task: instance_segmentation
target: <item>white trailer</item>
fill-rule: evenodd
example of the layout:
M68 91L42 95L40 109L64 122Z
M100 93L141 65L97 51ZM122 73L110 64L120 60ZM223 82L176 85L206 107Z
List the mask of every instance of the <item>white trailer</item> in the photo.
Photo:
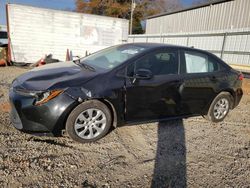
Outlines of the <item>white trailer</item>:
M19 62L34 63L46 54L53 54L53 58L65 61L67 49L71 50L74 56L85 56L86 52L91 53L96 51L113 45L120 44L127 41L128 35L128 20L110 17L64 11L40 8L15 4L7 4L7 25L9 37L10 61Z

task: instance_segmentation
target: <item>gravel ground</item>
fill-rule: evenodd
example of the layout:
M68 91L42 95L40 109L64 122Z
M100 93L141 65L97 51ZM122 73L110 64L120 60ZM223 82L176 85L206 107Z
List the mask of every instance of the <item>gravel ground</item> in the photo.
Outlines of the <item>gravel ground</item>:
M247 90L239 106L230 113L223 123L213 124L200 117L162 123L156 123L133 126L125 126L114 130L104 138L95 143L87 144L79 144L66 137L55 138L49 137L36 137L22 133L14 129L9 120L8 108L8 91L11 82L14 78L27 70L13 67L0 67L0 187L115 187L219 187L250 187L250 110L249 106L250 102L249 90ZM244 85L249 87L250 82L245 81Z

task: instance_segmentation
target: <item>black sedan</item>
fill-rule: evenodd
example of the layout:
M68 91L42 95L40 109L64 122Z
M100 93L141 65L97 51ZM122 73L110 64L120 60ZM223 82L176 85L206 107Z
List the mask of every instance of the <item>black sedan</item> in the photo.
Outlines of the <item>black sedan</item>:
M229 66L216 56L208 52L192 48L162 44L140 43L133 43L111 47L75 61L46 65L32 70L20 76L13 81L9 96L12 107L11 118L15 127L24 132L41 135L45 134L58 135L65 129L69 136L73 139L80 142L88 142L97 140L104 136L112 126L116 127L121 125L147 122L160 121L168 119L183 118L194 116L202 116L213 122L219 122L223 120L231 109L235 108L239 103L243 93L241 88L243 75Z

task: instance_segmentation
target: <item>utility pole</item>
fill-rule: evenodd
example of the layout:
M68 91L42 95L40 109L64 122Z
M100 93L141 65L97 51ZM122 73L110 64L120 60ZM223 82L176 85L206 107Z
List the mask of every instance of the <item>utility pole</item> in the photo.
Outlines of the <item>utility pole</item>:
M130 25L130 30L129 34L132 34L133 20L133 16L134 10L136 6L135 0L132 0L131 5L131 12Z

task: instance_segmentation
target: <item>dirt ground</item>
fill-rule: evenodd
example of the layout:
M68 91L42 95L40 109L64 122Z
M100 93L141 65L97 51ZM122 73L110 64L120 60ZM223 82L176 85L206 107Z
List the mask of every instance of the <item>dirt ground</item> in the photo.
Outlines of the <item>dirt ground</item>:
M5 104L8 100L8 90L13 79L27 70L13 67L0 67L0 187L96 187L218 187L249 187L250 181L250 81L244 80L245 94L239 106L230 113L223 123L215 124L211 123L200 117L157 123L122 127L114 130L104 138L95 143L87 144L79 144L66 137L55 138L47 137L36 137L22 133L13 128L9 120L9 107Z

